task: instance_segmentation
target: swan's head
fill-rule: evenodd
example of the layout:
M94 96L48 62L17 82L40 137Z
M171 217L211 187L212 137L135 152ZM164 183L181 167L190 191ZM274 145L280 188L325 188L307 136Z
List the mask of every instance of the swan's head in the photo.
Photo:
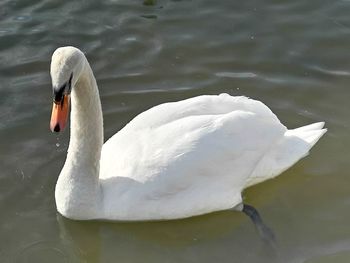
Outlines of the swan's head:
M74 47L67 46L56 49L52 56L50 72L52 81L53 97L53 106L50 124L51 131L57 132L62 131L65 127L68 117L69 112L70 96L71 91L74 86L79 78L84 67L85 57L83 53L78 49Z

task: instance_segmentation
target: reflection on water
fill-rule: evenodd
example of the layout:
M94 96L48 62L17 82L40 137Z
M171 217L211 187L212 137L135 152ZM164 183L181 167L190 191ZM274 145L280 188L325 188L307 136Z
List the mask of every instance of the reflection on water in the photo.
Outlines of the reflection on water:
M60 228L60 235L66 249L75 251L75 255L81 259L90 262L110 262L116 258L122 262L128 261L129 262L161 261L165 258L170 258L170 262L177 262L197 260L208 262L212 261L205 252L212 240L219 240L235 233L238 225L242 218L235 212L222 212L207 216L205 221L200 217L184 220L157 222L128 223L76 222L65 219L60 216L57 217ZM250 246L255 246L263 253L269 253L273 255L274 251L268 248L257 238ZM238 244L233 243L232 246L239 247L243 245L247 246L242 239L242 244ZM226 229L216 227L221 224L226 224ZM197 247L202 243L206 244L205 248ZM230 225L226 223L229 217L231 220ZM85 250L85 254L79 253ZM250 233L254 235L254 231Z
M349 150L350 146L349 95L350 1L250 1L246 2L197 0L184 1L158 0L149 5L141 1L112 0L98 1L15 1L5 0L0 3L0 207L0 262L62 262L318 262L349 262L350 232L348 225L350 215ZM305 159L276 179L248 189L244 194L245 201L257 207L267 223L275 232L278 245L276 251L272 251L262 243L249 220L238 212L221 212L189 219L166 222L124 223L70 221L56 214L54 199L55 182L64 162L68 144L68 131L58 137L48 130L51 102L49 63L52 52L61 45L75 45L85 52L95 73L100 89L104 116L105 138L109 138L137 114L150 107L163 102L178 100L201 94L216 94L225 92L235 95L245 95L263 101L276 113L284 124L291 128L318 121L326 121L329 131Z

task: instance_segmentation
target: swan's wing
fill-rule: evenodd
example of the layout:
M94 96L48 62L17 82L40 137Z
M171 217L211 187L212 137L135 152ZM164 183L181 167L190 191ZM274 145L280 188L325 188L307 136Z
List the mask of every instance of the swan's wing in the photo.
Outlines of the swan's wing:
M260 149L256 143L263 141L270 143L268 139L269 134L264 134L265 138L259 138L258 130L270 129L269 133L273 135L275 130L287 130L269 108L261 102L240 96L236 97L225 94L217 95L204 95L177 102L165 103L154 107L138 115L121 130L107 141L104 145L102 151L101 164L102 168L106 168L100 176L102 178L114 176L119 169L109 169L117 165L122 165L123 156L130 156L130 167L137 167L142 160L141 156L148 160L153 156L168 153L164 159L173 161L174 157L170 153L176 155L199 151L197 147L206 144L205 140L209 138L217 144L222 144L235 146L231 149L239 153L244 143L255 142L255 148ZM214 149L210 149L207 153L212 153ZM261 129L260 125L266 129ZM230 137L233 133L235 136ZM241 137L243 141L239 141Z
M118 176L129 179L132 186L117 190L123 192L123 197L129 203L133 200L151 200L150 204L166 202L167 205L161 209L169 209L169 218L177 216L173 213L179 213L179 217L186 215L200 214L220 209L226 209L235 205L241 201L240 194L255 166L265 153L284 133L286 129L271 112L261 103L243 97L245 110L237 109L232 105L233 110L223 113L208 106L203 108L213 113L204 115L194 109L188 108L187 112L197 112L197 115L184 116L183 112L176 112L176 108L170 111L171 118L163 112L167 107L161 105L141 114L122 130L105 143L103 148L101 160L101 179L107 180ZM254 104L259 108L263 105L264 111L254 110ZM142 118L152 126L145 124L141 126ZM147 213L152 213L152 208L148 207ZM196 101L189 101L197 106ZM161 211L164 215L168 213Z
M131 126L135 129L150 128L154 128L186 117L202 115L220 115L239 110L243 111L252 112L264 117L271 118L277 121L279 120L266 105L261 102L242 96L231 96L225 93L218 95L205 95L194 97L180 101L174 102L164 103L151 108L148 110L136 116L126 127Z

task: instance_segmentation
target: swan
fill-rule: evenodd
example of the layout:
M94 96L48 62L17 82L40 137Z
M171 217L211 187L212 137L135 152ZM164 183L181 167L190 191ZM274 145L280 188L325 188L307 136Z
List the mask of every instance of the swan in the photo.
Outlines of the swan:
M58 212L68 218L78 220L110 220L119 221L166 220L184 218L222 210L232 209L244 212L253 219L257 213L253 207L243 203L241 193L245 188L275 177L304 157L325 132L323 121L295 129L288 130L268 107L261 102L242 96L231 96L227 94L198 96L180 101L161 104L138 115L123 128L103 144L103 121L101 105L97 84L91 68L84 54L77 48L68 46L58 48L52 55L50 72L53 91L53 104L50 127L53 132L63 131L71 108L70 140L66 160L58 178L55 190L55 199Z

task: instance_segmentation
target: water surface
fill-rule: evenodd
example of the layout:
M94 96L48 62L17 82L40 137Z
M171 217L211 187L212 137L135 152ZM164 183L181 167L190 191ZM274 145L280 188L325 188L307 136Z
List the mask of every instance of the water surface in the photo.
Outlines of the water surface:
M0 174L0 262L294 262L316 263L325 262L350 262L350 166L349 162L350 130L350 69L350 1L271 1L158 0L155 5L145 6L141 1L117 0L91 1L5 0L0 3ZM274 180L249 188L244 193L244 200L258 208L265 220L275 232L278 246L274 251L262 243L249 220L239 213L225 211L189 219L164 222L131 223L79 222L67 220L57 214L54 201L55 182L65 159L69 136L68 130L59 137L48 130L52 98L49 69L50 55L56 48L65 45L75 45L85 52L95 73L99 85L105 121L105 137L109 138L140 112L163 102L179 100L202 94L217 94L225 92L235 95L244 95L263 101L276 113L284 124L291 128L319 121L326 121L329 131L306 158Z

